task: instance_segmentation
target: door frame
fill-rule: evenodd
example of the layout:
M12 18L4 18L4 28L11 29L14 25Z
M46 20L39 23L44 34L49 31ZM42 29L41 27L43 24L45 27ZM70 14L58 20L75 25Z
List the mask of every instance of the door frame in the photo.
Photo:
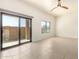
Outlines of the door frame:
M32 18L30 18L23 16L11 14L11 10L10 13L2 12L0 12L0 33L1 31L0 36L1 36L0 41L1 41L0 44L0 50L2 50L10 48L24 44L24 43L22 43L19 41L21 40L20 37L21 33L20 35L20 17L25 18L27 21L27 19L30 20L30 41L29 42L33 42L32 41ZM19 19L19 40L18 38L19 44L8 47L4 48L2 47L3 45L3 32L2 19L2 15L5 14L15 16L19 18L18 21ZM28 43L28 42L24 42L27 43ZM13 12L12 11L12 13L13 13ZM18 14L18 13L17 12L17 14Z

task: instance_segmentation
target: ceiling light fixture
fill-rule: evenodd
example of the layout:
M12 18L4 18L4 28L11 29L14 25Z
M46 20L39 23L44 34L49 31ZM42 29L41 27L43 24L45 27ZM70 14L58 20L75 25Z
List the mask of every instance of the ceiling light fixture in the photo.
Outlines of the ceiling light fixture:
M61 5L61 0L58 0L58 5L52 9L50 10L52 11L57 8L60 7L66 9L68 9L68 7L64 6Z

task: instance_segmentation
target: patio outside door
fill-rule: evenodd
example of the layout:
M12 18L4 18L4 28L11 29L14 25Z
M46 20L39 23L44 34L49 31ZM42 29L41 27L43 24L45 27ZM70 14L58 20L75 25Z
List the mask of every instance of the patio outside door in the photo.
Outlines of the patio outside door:
M1 41L2 39L1 43L2 41L2 48L12 47L13 46L21 44L27 42L31 42L31 24L30 26L31 22L30 24L31 20L30 19L16 16L6 14L2 14L2 35L1 33L2 36Z
M4 48L16 45L20 42L18 42L19 36L19 19L18 21L19 18L14 16L3 14L2 15L2 48Z
M30 20L25 18L20 18L20 43L23 43L31 41L30 40Z

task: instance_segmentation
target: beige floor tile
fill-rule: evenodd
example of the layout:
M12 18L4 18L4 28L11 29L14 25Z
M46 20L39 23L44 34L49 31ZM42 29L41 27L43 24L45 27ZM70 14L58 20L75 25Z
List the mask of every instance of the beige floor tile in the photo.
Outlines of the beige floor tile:
M78 53L77 49L78 51L77 45L78 41L77 43L77 39L63 38L58 37L54 37L49 39L38 41L39 42L34 42L26 44L16 47L6 50L0 52L0 59L77 59L77 51Z

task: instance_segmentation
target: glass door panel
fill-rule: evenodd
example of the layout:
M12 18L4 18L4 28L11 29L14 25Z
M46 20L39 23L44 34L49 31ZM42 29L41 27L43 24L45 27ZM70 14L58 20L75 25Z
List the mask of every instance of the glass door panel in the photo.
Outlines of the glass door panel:
M30 31L29 26L29 20L28 20L24 18L20 18L20 42L22 43L30 41L29 34L30 34L29 31Z
M3 30L2 37L2 48L4 48L12 46L19 44L19 18L15 16L8 15L4 14L2 14L2 32Z

